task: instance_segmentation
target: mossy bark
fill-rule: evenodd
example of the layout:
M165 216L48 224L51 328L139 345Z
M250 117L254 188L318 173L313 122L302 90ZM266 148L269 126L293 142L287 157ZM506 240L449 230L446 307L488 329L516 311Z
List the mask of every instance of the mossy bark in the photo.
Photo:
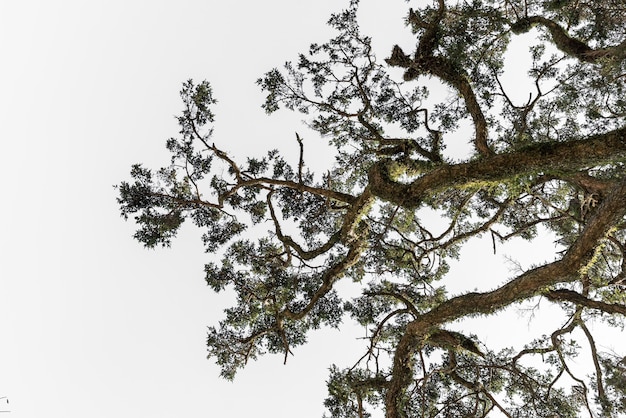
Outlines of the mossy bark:
M424 198L446 189L463 187L477 182L500 183L520 176L543 175L549 174L562 175L572 174L583 168L599 164L626 160L626 129L623 128L581 140L535 144L516 151L495 155L465 163L438 166L410 183L401 183L390 172L391 164L398 164L389 160L383 160L373 165L369 172L369 184L372 194L383 200L405 207L417 207Z

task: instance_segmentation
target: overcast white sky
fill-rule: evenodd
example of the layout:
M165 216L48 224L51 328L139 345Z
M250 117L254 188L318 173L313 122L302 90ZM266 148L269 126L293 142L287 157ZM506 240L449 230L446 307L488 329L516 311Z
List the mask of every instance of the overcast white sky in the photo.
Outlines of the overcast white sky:
M272 147L286 139L291 147L295 130L302 127L297 116L266 117L260 108L263 97L253 82L266 71L306 50L310 42L327 40L329 33L325 23L331 13L348 3L334 0L299 2L286 0L229 2L209 0L144 1L132 0L85 1L1 0L0 5L0 119L2 199L0 214L4 226L0 238L0 396L8 396L13 417L186 417L233 416L321 417L327 368L333 360L345 364L353 359L349 350L342 359L328 343L303 347L285 368L277 356L252 364L232 384L218 378L218 368L206 359L206 325L215 324L228 301L214 296L204 283L202 269L209 256L203 253L197 233L187 229L171 250L146 251L131 239L133 224L123 222L118 213L113 185L127 178L131 163L142 162L156 168L168 163L164 141L179 132L174 117L181 109L178 91L186 78L211 80L219 102L215 141L235 153Z
M252 363L232 384L219 379L217 366L206 360L206 326L217 322L229 299L213 295L203 281L202 267L211 255L204 254L196 231L186 228L171 249L147 251L131 239L134 226L119 217L113 185L127 178L130 165L138 161L156 169L169 161L163 142L178 131L174 116L181 108L178 92L184 79L211 80L218 100L215 142L237 155L277 147L294 148L294 130L303 131L299 116L282 113L268 119L259 108L263 98L253 82L266 71L306 50L310 42L324 42L330 33L325 24L330 13L346 6L348 1L322 0L311 2L280 0L227 2L212 0L0 0L0 138L2 146L0 218L3 226L0 236L0 396L9 396L11 417L190 417L225 416L322 417L327 367L333 362L346 367L359 357L349 347L363 347L365 343L354 338L360 333L330 331L316 334L284 367L280 355ZM407 5L403 0L394 0L381 9L380 2L364 1L364 16L380 25L375 33L366 28L384 49L379 58L391 50L397 33L408 33L401 25ZM490 243L476 250L480 255L490 252ZM497 284L508 276L504 267L504 276L495 274Z

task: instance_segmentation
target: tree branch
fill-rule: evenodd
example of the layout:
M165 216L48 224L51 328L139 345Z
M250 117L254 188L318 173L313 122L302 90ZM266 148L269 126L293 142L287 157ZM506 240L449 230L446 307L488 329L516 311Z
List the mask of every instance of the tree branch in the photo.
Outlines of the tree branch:
M554 21L541 16L530 16L520 20L511 26L511 30L516 33L520 33L527 32L534 25L538 24L544 27L550 32L553 41L557 48L569 55L587 63L595 63L602 58L615 57L619 58L623 57L626 52L626 39L617 45L611 47L599 49L594 49L590 47L585 43L577 39L570 37L566 30Z
M547 299L554 302L565 301L573 303L576 305L588 308L600 310L600 311L612 314L617 314L626 315L626 305L607 303L590 299L575 291L564 289L555 290L549 291L543 294Z
M502 181L514 176L537 174L573 172L582 168L612 161L626 160L626 127L602 134L595 135L583 140L534 144L517 151L495 155L475 161L451 165L440 165L412 182L407 184L397 182L393 171L404 168L401 163L385 160L375 163L370 169L368 174L372 193L382 199L406 207L417 207L423 198L449 188L461 188L470 184L480 182L493 183Z

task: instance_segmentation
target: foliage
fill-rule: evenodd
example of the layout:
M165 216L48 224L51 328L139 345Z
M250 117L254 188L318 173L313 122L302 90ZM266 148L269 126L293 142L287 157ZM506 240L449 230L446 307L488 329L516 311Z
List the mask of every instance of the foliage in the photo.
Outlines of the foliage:
M296 165L289 164L277 150L239 163L211 142L214 98L209 83L185 82L181 94L185 108L179 119L180 135L167 141L172 164L155 172L140 165L132 166L132 181L120 183L118 200L123 217L133 216L139 227L134 237L148 247L168 246L183 222L189 220L202 230L206 252L222 254L222 260L205 265L206 282L216 292L234 288L238 301L208 334L209 356L216 360L228 380L249 360L265 353L288 353L305 342L308 331L324 326L339 327L347 314L368 329L369 348L352 368L331 367L327 408L335 417L365 417L374 409L383 409L387 417L483 417L495 411L510 417L612 416L626 412L624 356L600 351L587 323L598 320L619 329L626 310L626 178L623 171L626 158L626 41L624 35L626 4L621 0L598 2L542 0L440 0L407 13L406 22L416 39L416 49L407 54L397 44L384 62L375 59L370 38L359 33L356 1L328 21L339 34L324 44L315 44L295 62L269 72L257 81L267 96L263 108L270 114L283 107L306 115L309 127L335 146L337 164L321 174L305 163L303 139L296 133L301 155ZM491 291L450 295L445 288L450 260L460 256L462 247L473 237L491 236L495 252L500 243L517 237L532 241L544 240L548 232L557 238L558 251L555 260L519 273ZM564 325L522 347L495 351L470 334L447 330L452 322L479 315L491 316L520 302L543 299L561 308ZM511 39L534 30L530 46L532 66L527 75L536 87L525 104L515 102L500 80ZM591 376L578 376L569 365L581 350L589 351ZM460 162L445 152L457 141L470 141L474 149ZM335 284L340 280L358 283L362 293L352 298L337 293ZM450 94L434 99L433 79L441 81ZM256 226L271 225L271 231L261 234ZM396 67L405 73L398 79Z

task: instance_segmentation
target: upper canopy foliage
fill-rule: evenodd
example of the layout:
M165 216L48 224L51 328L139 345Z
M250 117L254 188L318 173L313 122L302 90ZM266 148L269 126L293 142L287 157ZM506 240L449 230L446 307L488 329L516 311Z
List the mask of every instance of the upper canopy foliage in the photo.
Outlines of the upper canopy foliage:
M231 378L248 360L266 352L287 354L306 341L307 331L327 325L338 328L347 314L368 329L369 348L351 368L332 367L326 405L333 417L364 417L370 409L382 408L388 417L486 417L492 410L509 417L575 417L581 414L609 416L626 412L625 355L601 351L587 324L593 319L620 328L626 309L625 265L626 161L626 3L622 0L597 1L549 0L436 0L409 10L405 22L415 35L416 47L411 52L390 44L386 61L375 58L369 38L359 32L356 1L328 21L339 33L327 43L315 44L295 62L269 72L257 82L268 95L263 107L269 114L282 107L306 114L309 126L336 147L336 163L329 171L314 173L305 161L303 140L296 134L301 159L293 166L274 149L263 157L236 161L211 141L214 97L209 83L185 82L181 94L184 103L179 136L166 141L172 164L155 172L136 164L131 171L132 181L120 183L118 201L124 218L134 215L139 228L134 238L148 246L168 245L185 219L201 228L207 252L222 254L222 261L206 264L206 281L217 293L229 287L237 292L237 305L226 310L224 319L208 335L209 354L221 365L223 377ZM549 231L557 239L554 260L522 272L491 291L450 295L444 289L450 262L471 237L491 234L494 247L514 237L541 241ZM548 335L532 337L524 348L495 351L474 337L446 329L451 322L476 315L491 315L518 302L544 299L561 308L563 325ZM529 77L535 87L525 102L516 101L501 81L510 40L533 29ZM577 375L569 364L580 349L590 353L589 376ZM361 284L362 294L349 299L334 290L337 280L350 280ZM457 142L472 142L472 152L459 162L445 152ZM434 79L442 82L450 94L438 99L432 88ZM571 334L585 337L577 344Z

